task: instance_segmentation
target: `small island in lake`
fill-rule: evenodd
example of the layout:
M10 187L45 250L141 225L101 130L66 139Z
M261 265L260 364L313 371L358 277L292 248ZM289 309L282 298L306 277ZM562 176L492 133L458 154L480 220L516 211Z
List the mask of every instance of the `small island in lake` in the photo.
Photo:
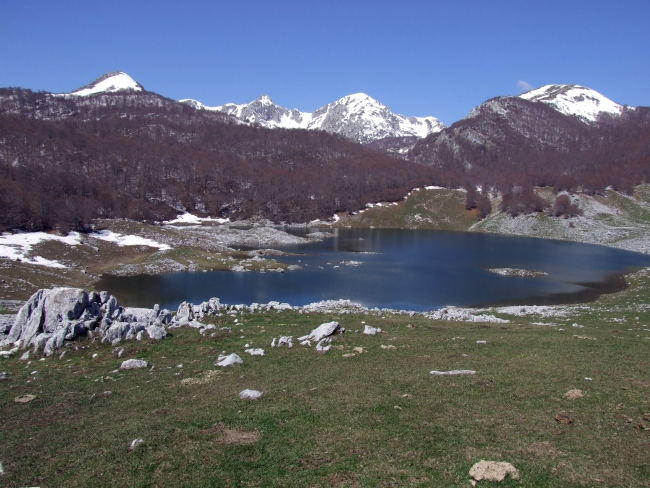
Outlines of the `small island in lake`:
M534 271L524 269L514 268L489 268L488 271L501 275L505 276L528 277L537 277L549 275L546 272Z

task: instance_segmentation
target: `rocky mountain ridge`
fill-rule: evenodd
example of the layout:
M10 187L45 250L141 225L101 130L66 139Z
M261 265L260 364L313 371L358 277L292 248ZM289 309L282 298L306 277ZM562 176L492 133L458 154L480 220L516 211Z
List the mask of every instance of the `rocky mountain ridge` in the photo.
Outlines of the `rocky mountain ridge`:
M619 105L596 91L580 85L555 84L544 86L519 95L520 98L531 101L545 103L564 115L574 116L587 123L594 123L602 114L621 115L627 110L634 110L634 107Z
M320 130L340 135L355 142L367 143L388 137L404 137L415 136L421 138L441 130L446 126L434 117L408 117L394 113L387 107L363 92L346 96L322 107L313 112L302 112L297 109L290 110L275 104L268 95L264 95L247 104L227 104L210 108L195 100L180 100L198 109L220 112L232 115L243 122L269 128L280 128Z

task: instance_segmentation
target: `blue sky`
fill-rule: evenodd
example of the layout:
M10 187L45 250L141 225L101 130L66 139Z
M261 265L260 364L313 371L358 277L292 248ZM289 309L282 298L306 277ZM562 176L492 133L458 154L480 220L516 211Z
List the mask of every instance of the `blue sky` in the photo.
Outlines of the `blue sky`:
M55 92L69 92L111 70L125 71L150 90L174 99L195 98L206 104L245 103L265 93L282 106L310 111L350 93L365 92L403 115L434 115L449 124L464 117L473 107L494 96L519 94L524 81L534 87L552 83L574 83L589 86L615 101L632 105L650 105L650 1L439 1L256 1L113 1L95 2L71 0L50 1L2 0L0 20L0 86L15 86Z

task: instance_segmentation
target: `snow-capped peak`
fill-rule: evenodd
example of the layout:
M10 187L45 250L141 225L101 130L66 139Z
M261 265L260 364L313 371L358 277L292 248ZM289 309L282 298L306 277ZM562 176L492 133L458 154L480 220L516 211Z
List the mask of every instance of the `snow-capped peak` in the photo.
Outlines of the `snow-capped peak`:
M619 105L596 91L586 87L578 85L547 85L540 88L521 94L520 97L527 100L545 103L551 106L558 111L566 115L575 116L586 122L594 122L602 112L615 115L619 115L625 110L625 106Z
M312 114L312 120L309 125L308 129L318 129L340 134L347 138L360 142L368 142L389 137L400 137L409 136L426 137L428 134L438 132L444 128L444 124L434 117L407 117L391 112L389 108L363 92L342 97L342 98L320 108Z
M275 105L271 98L267 95L263 94L254 101L257 102L258 102L263 105Z
M104 75L89 84L70 93L70 95L81 96L87 96L99 93L109 93L121 91L144 91L144 87L127 74L120 71L115 71Z
M295 128L313 130L321 130L342 135L347 138L359 142L369 142L387 137L396 137L411 136L426 137L428 134L438 132L444 128L444 124L434 117L407 117L395 114L387 107L365 93L356 93L342 98L324 106L312 113L300 111L296 109L290 110L275 104L268 95L263 95L250 103L238 105L232 103L214 107L208 107L195 100L190 99L180 100L198 109L217 111L232 115L245 123L256 124L269 128Z

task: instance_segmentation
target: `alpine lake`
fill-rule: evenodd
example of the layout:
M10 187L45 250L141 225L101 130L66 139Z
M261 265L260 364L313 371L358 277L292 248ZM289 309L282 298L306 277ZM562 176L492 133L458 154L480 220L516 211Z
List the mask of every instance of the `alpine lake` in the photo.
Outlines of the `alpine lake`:
M323 300L348 299L363 306L418 311L438 309L445 306L474 307L505 305L546 305L592 301L602 294L618 291L625 287L624 274L650 265L650 256L608 247L574 242L480 233L392 229L330 229L331 236L321 241L295 245L279 245L270 247L288 254L273 257L279 261L302 268L284 272L176 272L159 275L103 276L97 287L115 295L124 306L150 307L157 303L162 307L174 309L183 301L198 303L217 296L222 303L235 304L267 303L273 301L300 306ZM490 270L505 268L532 271L529 276L502 275ZM303 235L315 229L290 229L291 234Z

